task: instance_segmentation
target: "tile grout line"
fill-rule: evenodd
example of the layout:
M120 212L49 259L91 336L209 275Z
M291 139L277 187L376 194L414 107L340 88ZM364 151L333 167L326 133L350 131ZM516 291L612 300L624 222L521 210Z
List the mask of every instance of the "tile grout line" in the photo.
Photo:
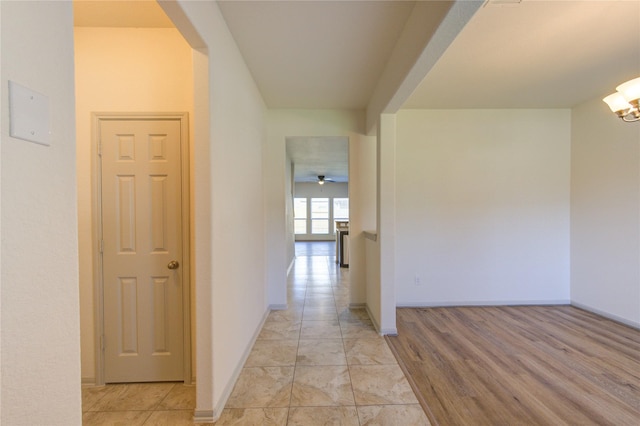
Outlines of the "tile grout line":
M302 306L302 315L300 319L300 328L298 334L297 344L296 351L296 356L294 360L294 367L289 398L289 404L287 408L287 412L286 421L285 425L288 425L291 415L292 407L293 389L295 384L295 380L298 368L298 354L300 347L300 342L302 335L302 325L304 320L304 316L306 307L306 300L308 289L308 284L309 280L308 277L305 281L305 285L304 296Z

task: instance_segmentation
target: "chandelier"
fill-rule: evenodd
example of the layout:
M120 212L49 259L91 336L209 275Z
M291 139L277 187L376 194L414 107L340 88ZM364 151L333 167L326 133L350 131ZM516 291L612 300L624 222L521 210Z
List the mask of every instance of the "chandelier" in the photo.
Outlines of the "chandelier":
M613 112L625 122L632 122L640 120L640 77L639 77L621 84L615 88L618 91L604 98L603 101L607 103L612 112Z

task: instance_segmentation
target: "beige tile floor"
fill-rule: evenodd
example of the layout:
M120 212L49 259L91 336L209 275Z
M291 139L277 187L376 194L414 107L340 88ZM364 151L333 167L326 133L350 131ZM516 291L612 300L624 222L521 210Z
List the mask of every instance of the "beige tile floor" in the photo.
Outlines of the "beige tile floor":
M383 337L377 334L365 310L349 308L349 269L337 267L332 256L298 256L287 282L289 310L271 312L265 323L222 414L216 425L277 425L288 426L341 425L422 426L430 424ZM83 425L191 425L195 398L194 387L181 384L154 384L113 385L83 390Z
M143 425L148 426L171 426L192 425L193 411L195 404L195 386L191 386L180 383L143 383L141 384L116 384L97 387L84 387L82 391L83 419L83 425L100 426L112 425L133 426Z

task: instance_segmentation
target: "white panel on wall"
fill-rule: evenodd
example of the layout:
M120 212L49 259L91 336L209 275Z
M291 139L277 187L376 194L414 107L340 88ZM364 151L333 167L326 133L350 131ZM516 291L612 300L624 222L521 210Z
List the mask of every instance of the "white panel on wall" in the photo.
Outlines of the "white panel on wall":
M50 113L49 98L15 82L9 81L10 124L10 135L13 137L48 146L50 145Z

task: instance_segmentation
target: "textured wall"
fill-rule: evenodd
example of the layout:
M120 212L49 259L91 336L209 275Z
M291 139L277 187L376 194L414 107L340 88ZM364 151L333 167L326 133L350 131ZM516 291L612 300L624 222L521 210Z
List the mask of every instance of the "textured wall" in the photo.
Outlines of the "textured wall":
M2 57L1 84L4 89L11 80L49 97L51 129L51 146L44 146L9 137L7 96L2 97L1 183L0 194L2 199L1 226L2 315L1 346L2 402L0 423L8 425L81 425L77 225L76 212L76 190L73 52L73 19L71 2L42 2L1 2L1 53Z

